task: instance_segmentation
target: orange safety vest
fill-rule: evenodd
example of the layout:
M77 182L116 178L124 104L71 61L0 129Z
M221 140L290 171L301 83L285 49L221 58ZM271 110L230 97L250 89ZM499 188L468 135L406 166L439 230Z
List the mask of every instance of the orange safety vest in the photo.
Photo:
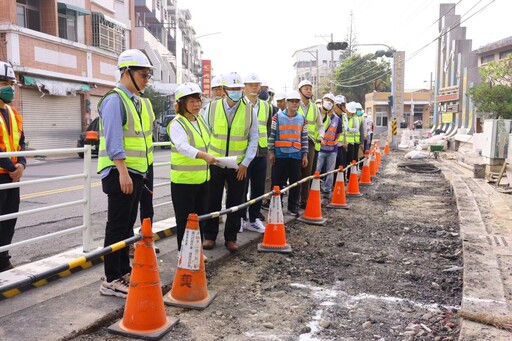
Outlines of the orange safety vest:
M19 144L21 138L22 132L22 124L23 120L22 117L15 109L8 105L6 105L9 117L9 130L7 126L7 123L4 119L3 115L0 114L0 148L6 152L13 152L20 151L21 147ZM11 157L12 162L17 165L17 157ZM0 167L0 173L10 173L5 169Z
M284 113L280 112L277 115L278 132L274 144L275 148L279 148L279 151L283 153L293 153L301 151L302 144L301 143L301 136L304 120L302 116L297 114L294 118L288 118ZM289 123L287 124L281 124L283 123Z

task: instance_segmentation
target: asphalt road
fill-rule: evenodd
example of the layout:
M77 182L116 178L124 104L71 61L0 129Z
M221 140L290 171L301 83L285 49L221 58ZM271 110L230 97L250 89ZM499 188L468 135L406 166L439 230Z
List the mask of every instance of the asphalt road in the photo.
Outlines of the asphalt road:
M78 226L83 224L83 204L73 206L48 210L20 217L17 222L16 231L13 242L24 240ZM80 200L84 197L84 179L74 179L55 182L46 181L21 188L21 203L20 212L52 206ZM16 248L11 251L13 265L20 265L36 261L75 247L82 245L82 232L76 232L70 234ZM73 156L66 158L32 158L28 160L28 166L23 177L23 181L42 179L49 179L55 177L84 173L84 160ZM91 165L91 225L93 230L94 246L100 246L104 233L107 208L107 197L102 191L100 178L96 173L97 158L93 158ZM170 165L155 167L155 185L167 183L154 189L155 220L163 220L174 216L170 193L169 177ZM155 148L155 163L169 162L170 157L170 149Z

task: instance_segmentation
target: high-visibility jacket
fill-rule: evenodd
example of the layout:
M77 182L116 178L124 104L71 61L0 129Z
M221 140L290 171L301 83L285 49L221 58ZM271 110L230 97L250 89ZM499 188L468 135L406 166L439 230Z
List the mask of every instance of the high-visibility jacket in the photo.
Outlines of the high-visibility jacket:
M315 144L315 150L319 152L322 143L318 142L319 133L317 125L318 119L318 108L315 104L310 102L308 105L308 110L305 114L301 106L299 106L298 111L300 113L304 116L307 122L308 136Z
M125 163L128 169L134 170L143 173L147 172L149 163L148 156L152 148L152 126L150 108L145 100L141 100L141 114L138 113L133 102L123 90L119 88L114 88L101 99L99 106L106 96L114 93L118 94L126 113L126 122L123 126L123 143L126 155ZM106 150L106 143L104 133L102 120L100 118L99 125L100 142L99 147L97 173L108 167L115 166L114 162L110 160Z
M12 107L6 104L7 111L9 118L9 127L7 126L7 122L4 120L3 115L0 114L0 148L6 152L13 152L20 151L21 147L19 144L23 131L22 126L23 120L21 115ZM0 173L10 173L5 169L0 167ZM17 157L11 157L12 162L15 164L17 163Z
M346 140L346 136L348 123L348 121L345 113L342 113L341 117L339 117L342 125L342 129L343 131L338 138L338 142L342 144L344 144ZM345 126L346 124L347 126Z
M260 148L264 148L268 147L267 124L268 119L269 115L269 104L265 101L258 99L259 103L258 114L257 113L258 123L258 134L259 132L258 144Z
M324 144L321 148L326 151L333 151L335 147L336 146L337 146L336 134L338 129L338 125L340 121L337 119L332 120L328 113L327 116L324 122L324 127L325 131L323 141L324 139Z
M277 158L289 158L294 153L298 153L299 160L301 156L301 149L302 145L301 143L302 131L305 121L304 116L297 114L293 117L290 117L280 111L277 115L276 128L276 134L274 144L274 152Z
M208 122L211 131L209 152L216 157L221 157L236 156L238 164L243 161L248 146L250 129L252 122L252 105L246 103L242 99L239 103L231 123L229 123L223 104L223 100L219 99L211 102L209 109Z
M197 158L193 159L184 155L179 153L171 138L171 169L170 173L172 182L178 184L202 184L210 179L209 165L205 160ZM180 124L186 133L189 145L201 151L207 153L210 140L210 132L205 121L201 115L197 115L197 121L200 133L196 128L187 118L182 115L177 115L169 125L168 131L172 124Z
M350 144L354 144L359 143L359 135L360 135L359 131L355 132L351 132L347 130L346 135L346 142ZM352 116L348 118L348 127L351 128L355 128L356 126L356 122L354 121L358 119L357 118L356 116Z

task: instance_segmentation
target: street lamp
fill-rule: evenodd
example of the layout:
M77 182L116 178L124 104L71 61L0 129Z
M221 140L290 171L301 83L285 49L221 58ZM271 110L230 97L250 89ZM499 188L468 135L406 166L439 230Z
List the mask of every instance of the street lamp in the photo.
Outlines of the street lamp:
M196 44L199 45L196 41L204 37L209 36L215 35L222 34L222 32L212 32L214 33L209 33L197 36L193 38L191 43L192 45L191 52L193 60L193 65L197 64L194 62L197 60L201 61L203 59L201 58L197 58L195 48L196 48ZM196 77L200 77L198 71L200 70L195 70L195 67L193 71L193 72Z

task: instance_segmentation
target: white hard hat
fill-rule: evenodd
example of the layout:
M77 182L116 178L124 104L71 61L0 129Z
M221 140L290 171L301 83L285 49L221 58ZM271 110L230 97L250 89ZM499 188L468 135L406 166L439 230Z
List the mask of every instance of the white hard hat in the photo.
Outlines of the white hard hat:
M211 82L211 88L220 87L218 86L223 86L223 76L221 75L216 75L218 76L214 76Z
M304 79L306 80L302 80L298 85L298 89L300 90L303 86L307 85L312 86L312 83L308 80Z
M154 68L153 67L146 56L143 52L137 49L130 49L124 51L119 55L118 62L118 68L120 69L126 67Z
M278 92L274 97L274 98L276 101L279 100L285 100L286 98L286 93L284 92Z
M322 102L322 100L320 99L316 99L315 102L315 104L321 104Z
M263 87L269 87L269 84L266 80L266 79L261 78L261 84L259 84Z
M357 109L357 103L353 101L346 104L346 110L351 113L356 113Z
M16 79L14 71L11 65L11 64L4 62L0 62L0 80L16 82Z
M341 104L345 104L346 103L346 99L345 97L341 95L337 95L335 98L335 103L341 105Z
M363 109L362 105L358 102L356 102L356 108L359 109Z
M175 100L178 102L183 98L190 95L195 94L201 94L202 92L200 88L197 84L193 83L186 82L177 87L174 94L175 96Z
M296 91L293 90L287 93L289 94L286 95L286 99L289 100L295 99L300 100L301 98L300 94Z
M244 77L244 82L245 84L252 83L257 83L261 84L262 82L262 80L260 78L256 73L252 72L248 74Z
M232 72L228 74L223 76L223 86L229 88L244 88L245 86L240 75L236 72Z
M363 114L364 117L367 117L368 115L365 111Z
M333 94L332 93L329 93L325 94L322 98L322 99L326 99L327 98L333 101L334 102L335 102L335 98Z

